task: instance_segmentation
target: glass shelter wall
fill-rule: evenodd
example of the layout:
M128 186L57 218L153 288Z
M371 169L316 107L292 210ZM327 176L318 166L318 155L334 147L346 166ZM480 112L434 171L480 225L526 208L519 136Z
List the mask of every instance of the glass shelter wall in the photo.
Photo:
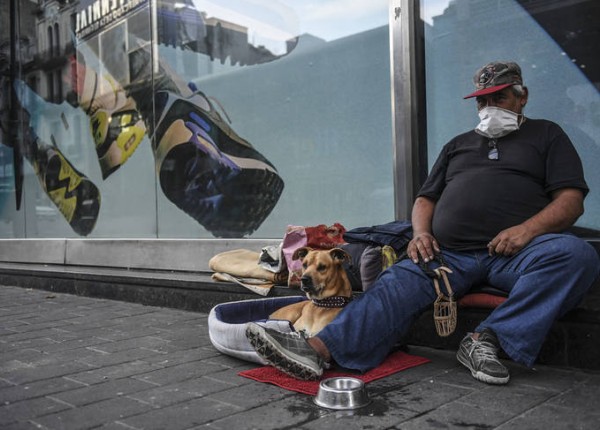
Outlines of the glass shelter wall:
M427 96L427 139L429 166L433 164L443 145L456 135L473 128L478 122L474 100L462 100L463 96L473 91L472 76L479 67L493 60L516 61L522 67L524 82L529 90L529 98L525 113L528 117L549 119L559 124L570 137L582 158L587 182L591 190L585 201L585 213L578 221L578 227L600 230L600 171L597 167L600 161L600 60L597 54L600 37L598 26L600 19L600 1L589 0L421 0L421 15L425 28L425 65Z
M300 2L284 0L122 0L37 1L11 0L11 9L0 10L2 144L0 148L0 238L92 237L147 238L282 237L287 225L342 224L348 228L390 221L393 217L393 194L388 7L387 0L368 2ZM9 26L12 16L18 25Z

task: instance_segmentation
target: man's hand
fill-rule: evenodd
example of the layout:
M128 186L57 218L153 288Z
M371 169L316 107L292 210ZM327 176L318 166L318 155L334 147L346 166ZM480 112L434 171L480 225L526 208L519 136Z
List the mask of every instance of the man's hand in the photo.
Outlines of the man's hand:
M504 230L497 234L488 244L488 250L490 255L498 254L499 255L510 256L515 254L528 244L533 238L546 233L560 232L574 224L577 219L583 212L583 201L584 195L581 190L573 188L565 188L557 190L552 193L552 201L541 211L521 224Z
M495 254L507 256L511 256L517 253L529 243L535 236L527 227L521 224L502 231L488 243L487 248L488 246L489 255L495 255Z
M421 233L416 235L415 235L408 245L407 249L407 253L414 263L418 263L420 256L426 263L432 260L436 254L440 252L439 246L435 238L429 233Z

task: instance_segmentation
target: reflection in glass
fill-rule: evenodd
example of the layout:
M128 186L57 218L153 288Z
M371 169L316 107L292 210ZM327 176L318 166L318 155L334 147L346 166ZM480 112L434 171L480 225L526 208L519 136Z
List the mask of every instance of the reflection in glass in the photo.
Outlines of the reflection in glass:
M428 142L429 165L433 163L442 146L454 136L474 127L477 122L476 108L472 102L463 101L462 96L472 91L471 75L480 65L493 60L515 60L523 68L523 76L530 95L525 113L528 117L549 119L561 125L572 140L582 159L587 181L591 191L586 198L586 212L578 221L579 226L600 230L600 172L596 167L600 161L600 127L598 111L600 104L600 61L595 48L600 43L597 23L600 12L600 2L589 0L546 1L504 0L493 1L475 0L421 0L422 15L425 27Z
M306 224L339 221L352 226L388 221L393 214L391 142L387 0L368 5L313 2L247 0L210 1L182 0L105 2L83 0L72 2L39 2L39 9L20 14L26 22L19 31L28 34L22 52L32 52L31 60L22 55L17 64L26 73L2 83L15 92L25 130L22 143L25 160L24 209L28 236L161 237L281 237L288 223ZM0 208L3 219L10 215L7 205ZM325 184L336 192L317 193Z

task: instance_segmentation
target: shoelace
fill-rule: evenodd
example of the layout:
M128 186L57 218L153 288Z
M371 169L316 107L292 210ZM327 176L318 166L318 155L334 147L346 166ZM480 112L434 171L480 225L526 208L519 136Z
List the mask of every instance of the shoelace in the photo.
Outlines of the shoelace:
M476 354L481 358L493 361L498 362L496 354L496 347L489 342L476 340L473 340L473 344L469 352L469 356Z

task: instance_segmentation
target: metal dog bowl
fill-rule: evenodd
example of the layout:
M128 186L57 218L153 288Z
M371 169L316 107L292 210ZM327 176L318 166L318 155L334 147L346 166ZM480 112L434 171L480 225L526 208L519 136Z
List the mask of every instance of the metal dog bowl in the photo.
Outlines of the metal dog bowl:
M371 401L365 386L364 382L359 379L347 377L339 377L326 379L320 382L319 389L317 394L314 399L314 403L321 407L330 409L343 410L357 409L368 405Z

